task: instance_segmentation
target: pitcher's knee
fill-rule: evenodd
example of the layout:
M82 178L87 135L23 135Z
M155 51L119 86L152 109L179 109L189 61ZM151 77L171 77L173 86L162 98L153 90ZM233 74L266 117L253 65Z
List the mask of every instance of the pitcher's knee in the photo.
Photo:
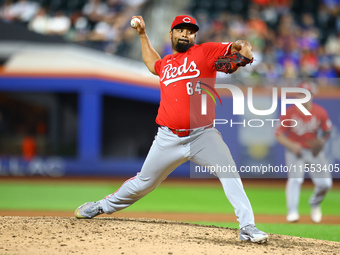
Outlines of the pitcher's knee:
M320 182L316 185L317 189L322 190L320 191L326 192L332 188L332 181L331 179L327 179L322 182Z
M137 193L141 196L145 196L146 195L152 191L157 187L153 186L147 185L142 185L138 191Z
M144 178L139 175L137 175L137 190L139 195L143 196L149 193L155 189L159 184L160 183L156 180L151 179L153 178Z

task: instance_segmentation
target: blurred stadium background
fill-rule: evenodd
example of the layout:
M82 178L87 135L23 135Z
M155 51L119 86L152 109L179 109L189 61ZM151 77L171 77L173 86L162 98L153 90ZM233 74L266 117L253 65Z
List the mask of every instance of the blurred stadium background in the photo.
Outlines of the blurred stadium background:
M148 72L142 61L138 35L129 25L132 15L142 15L145 19L147 32L154 46L161 56L172 53L168 35L170 25L175 15L190 14L196 18L200 27L196 43L211 41L219 42L245 39L251 42L256 62L231 76L235 78L256 81L263 79L313 79L318 88L317 102L326 108L334 125L332 136L326 147L327 156L331 164L340 164L340 0L297 1L287 0L175 0L171 1L161 0L2 0L0 7L0 176L102 176L123 177L132 176L140 169L157 130L157 126L154 121L157 113L159 98L157 79ZM284 164L283 148L276 143L272 130L254 133L241 127L227 129L224 137L238 165ZM174 171L170 176L179 177L189 177L186 163ZM255 90L264 91L274 85L261 82L251 82ZM229 105L232 99L227 96L222 99ZM259 101L266 95L259 93ZM334 173L333 177L339 177L339 173ZM279 175L270 177L286 177ZM278 117L279 111L273 116Z

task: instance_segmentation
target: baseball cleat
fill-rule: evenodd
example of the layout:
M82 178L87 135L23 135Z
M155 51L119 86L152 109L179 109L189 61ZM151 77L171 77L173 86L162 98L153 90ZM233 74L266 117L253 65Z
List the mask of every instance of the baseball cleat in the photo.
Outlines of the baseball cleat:
M257 229L255 225L251 224L240 229L240 238L242 241L246 241L249 240L252 242L261 244L265 243L269 241L269 239L268 235L264 232Z
M290 222L297 222L299 219L299 214L295 212L291 213L288 213L287 217L286 218L287 221Z
M90 219L94 217L104 213L104 212L101 205L99 201L95 202L88 202L78 207L75 211L75 217L79 219Z
M321 222L322 218L322 214L321 207L319 206L315 206L317 207L311 207L311 218L313 222L317 223Z

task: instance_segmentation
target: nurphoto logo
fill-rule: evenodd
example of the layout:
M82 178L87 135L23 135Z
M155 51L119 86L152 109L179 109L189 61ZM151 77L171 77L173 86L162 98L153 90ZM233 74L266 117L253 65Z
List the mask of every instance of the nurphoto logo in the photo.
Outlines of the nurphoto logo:
M279 94L281 101L281 115L286 115L287 107L289 105L295 105L305 115L312 115L303 104L307 102L311 99L311 93L308 89L295 87L271 87L271 106L266 109L256 109L254 105L254 98L253 87L247 87L247 96L245 96L242 90L238 86L229 84L215 84L216 89L225 89L231 91L233 102L232 111L233 115L240 116L245 115L245 106L247 106L250 113L259 116L270 116L277 111ZM291 119L284 119L282 120L270 118L266 119L260 118L258 119L251 119L240 121L236 121L232 119L214 119L213 125L222 124L230 124L231 127L238 125L253 127L261 127L268 123L273 127L279 123L281 126L288 127L294 127L298 125L297 120ZM214 97L209 93L205 94L201 93L201 115L207 115L207 95ZM293 98L287 96L292 93L299 94L299 97ZM218 96L222 106L222 103L219 96L215 89L212 91Z
M294 104L302 111L304 115L311 115L311 113L302 105L311 99L311 92L305 88L285 87L281 88L281 115L286 115L287 104ZM232 93L233 101L233 115L244 115L245 111L244 109L245 101L245 97L242 90L238 87L234 85L228 84L216 84L214 88L224 89L228 89ZM253 88L248 86L247 90L248 94L247 99L247 105L250 112L256 115L264 116L269 115L275 112L277 108L278 104L278 88L273 86L272 91L272 104L270 109L262 110L255 109L253 102ZM206 94L202 94L202 99L201 112L202 116L207 114L207 105ZM306 96L302 98L287 98L287 93L300 93Z

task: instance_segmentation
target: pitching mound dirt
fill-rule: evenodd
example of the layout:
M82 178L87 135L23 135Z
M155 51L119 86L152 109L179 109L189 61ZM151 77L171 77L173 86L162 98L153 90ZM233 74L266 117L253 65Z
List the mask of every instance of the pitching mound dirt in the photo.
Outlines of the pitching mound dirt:
M239 231L236 229L190 224L172 221L128 218L97 218L90 220L78 220L74 218L60 217L23 217L1 216L0 221L0 254L23 254L27 255L48 254L140 254L146 255L151 254L177 254L181 255L192 254L270 254L340 254L340 243L335 242L270 234L270 242L264 245L260 245L247 242L243 242L238 239Z

